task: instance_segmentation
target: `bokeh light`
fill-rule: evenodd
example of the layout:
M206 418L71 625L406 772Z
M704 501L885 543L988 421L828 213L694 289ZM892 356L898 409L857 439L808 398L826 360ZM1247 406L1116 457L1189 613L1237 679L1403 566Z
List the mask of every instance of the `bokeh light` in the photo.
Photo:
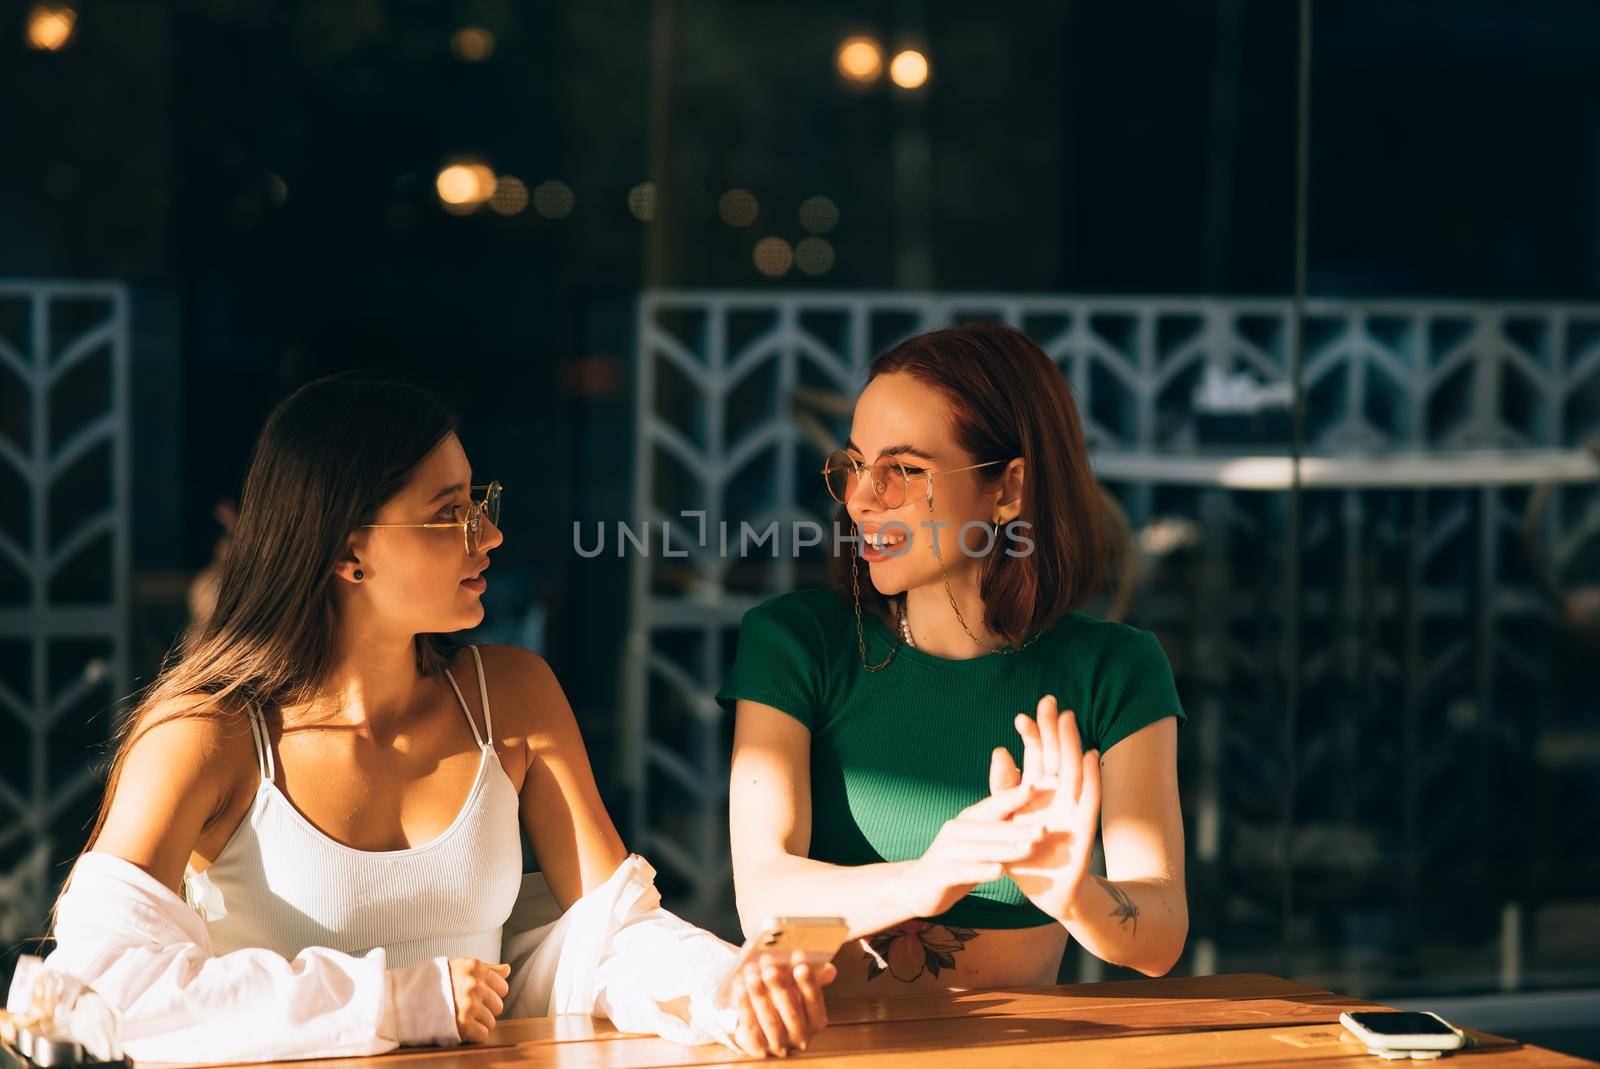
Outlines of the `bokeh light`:
M824 274L834 266L835 254L832 244L821 237L809 236L798 243L795 250L795 265L804 273L815 277Z
M724 222L731 226L740 227L747 227L753 224L759 213L759 203L753 192L740 188L732 188L724 193L718 202L718 211Z
M489 201L490 208L498 214L507 216L518 214L526 209L530 200L529 192L525 184L514 175L501 175L497 177L495 190Z
M437 193L444 207L453 214L467 214L492 197L495 191L497 183L493 170L482 162L462 160L450 163L438 173L435 184Z
M533 193L533 202L536 212L543 217L553 219L565 218L573 211L575 204L575 197L570 187L564 181L552 179L538 184Z
M794 253L788 242L781 237L769 236L757 242L753 251L753 261L758 271L765 276L775 278L786 274L794 263Z
M799 221L804 228L814 234L826 234L838 224L840 217L838 208L834 201L824 195L815 195L802 202L799 211Z
M627 383L627 367L622 360L613 355L605 353L595 353L569 361L560 368L559 376L562 389L566 394L582 397L602 397L618 393Z
M436 180L436 189L441 200L448 204L462 204L471 202L476 195L477 185L470 169L466 165L453 164L441 169Z
M910 49L899 52L890 63L890 76L896 85L904 89L915 89L920 87L926 82L929 75L929 65L925 56L920 52Z
M881 47L870 37L856 36L848 38L840 44L835 56L836 66L840 74L847 80L859 83L867 83L876 79L882 72L883 58Z
M29 10L26 26L26 40L29 47L38 51L59 51L70 42L76 25L77 15L75 10L65 5L47 4L37 4Z
M482 26L473 25L460 28L451 37L451 51L458 60L471 63L481 62L491 57L495 48L495 39L492 33Z
M631 188L627 198L628 209L633 216L642 221L653 221L656 216L656 185L651 182L643 182Z

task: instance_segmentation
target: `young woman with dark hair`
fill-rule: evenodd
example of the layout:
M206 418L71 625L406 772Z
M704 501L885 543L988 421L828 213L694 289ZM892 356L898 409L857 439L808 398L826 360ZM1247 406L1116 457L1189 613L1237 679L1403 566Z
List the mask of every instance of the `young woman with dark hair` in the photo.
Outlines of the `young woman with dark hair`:
M375 1053L403 1044L484 1042L506 1006L608 1014L621 1026L765 1055L803 1045L825 1021L819 990L833 972L789 965L745 971L730 1011L710 996L734 949L659 909L648 866L627 853L600 800L572 710L548 664L514 646L458 647L445 636L479 624L491 552L501 544L498 483L478 487L449 413L425 390L381 377L350 373L305 385L271 413L255 450L212 612L142 699L117 750L101 816L56 908L56 949L42 966L86 981L122 1012L130 1053L161 1061L228 1061ZM525 830L563 917L522 980L510 973L501 937L522 883L519 827Z
M833 556L835 590L786 593L753 608L743 619L735 665L717 698L737 714L729 808L738 907L747 929L756 917L797 911L845 915L856 938L837 956L840 995L1054 982L1069 936L1103 959L1158 976L1177 963L1187 934L1182 827L1176 772L1176 728L1185 719L1164 653L1152 634L1077 611L1099 584L1106 554L1102 512L1074 404L1062 373L1025 334L1000 325L968 325L915 336L875 359L854 410L850 441L827 460L824 477L860 543ZM1097 837L1103 843L1106 877L1088 872Z

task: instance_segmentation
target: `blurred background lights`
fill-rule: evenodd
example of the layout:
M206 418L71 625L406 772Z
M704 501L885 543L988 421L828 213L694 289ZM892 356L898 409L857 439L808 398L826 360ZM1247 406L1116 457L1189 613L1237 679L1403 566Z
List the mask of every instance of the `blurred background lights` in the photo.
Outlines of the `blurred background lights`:
M466 165L453 164L441 169L436 180L436 189L441 200L448 204L462 204L471 202L476 194L476 183L470 169Z
M495 190L489 201L490 208L498 214L507 216L518 214L527 208L530 199L527 187L520 179L513 175L501 175L497 178Z
M841 76L850 81L861 83L871 82L881 74L883 66L882 50L876 41L868 37L854 36L843 41L835 53L836 66Z
M29 11L26 24L26 40L29 47L38 51L59 51L69 43L74 31L77 17L75 10L65 5L49 4L36 4Z
M470 25L459 29L451 36L451 49L454 56L464 62L475 63L484 61L492 56L495 46L495 39L492 33L482 26Z
M494 195L497 183L493 170L483 163L471 161L456 161L443 168L437 175L435 185L440 200L446 209L454 214L465 214L471 212Z
M801 205L799 211L799 221L804 228L814 234L825 234L832 230L839 222L839 209L831 199L822 195L815 195L805 200Z
M917 89L925 83L929 74L929 66L926 57L920 52L910 49L899 52L890 63L890 76L896 85L904 89Z
M656 185L651 182L644 182L634 186L629 192L627 199L628 209L633 216L642 221L654 221L656 214Z
M809 236L798 243L795 250L795 264L805 274L816 276L826 273L833 266L835 254L832 245L825 239L815 236Z
M751 226L759 214L759 203L753 192L740 188L732 188L724 193L718 202L718 211L724 222L731 226L740 227Z
M575 199L572 189L564 182L557 179L551 179L539 184L533 191L533 202L536 212L543 217L553 219L565 218L573 211Z
M498 182L492 168L482 162L471 162L466 164L468 170L472 177L476 191L475 200L481 202L492 197Z
M614 394L621 390L627 381L628 370L623 361L613 355L605 353L594 353L567 362L560 368L559 377L562 389L568 394L581 397L601 397Z
M753 251L753 261L758 271L768 277L777 278L788 272L794 261L794 254L788 242L778 236L768 236L757 242Z

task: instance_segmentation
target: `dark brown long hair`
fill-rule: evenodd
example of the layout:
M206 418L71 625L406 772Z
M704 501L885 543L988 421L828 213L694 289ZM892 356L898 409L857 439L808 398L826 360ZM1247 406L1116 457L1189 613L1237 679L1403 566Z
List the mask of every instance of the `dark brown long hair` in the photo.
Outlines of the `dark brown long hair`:
M1020 331L1002 324L973 323L916 335L878 356L869 367L868 381L889 373L905 373L938 390L949 404L956 443L978 463L1023 458L1025 471L1019 520L1030 522L1031 554L1008 556L1003 538L983 561L980 586L987 628L1016 645L1093 597L1106 577L1108 544L1102 500L1090 467L1077 408L1063 374L1036 343ZM843 550L829 558L835 592L851 600L850 561ZM863 606L886 614L890 601L869 582L860 583ZM976 473L990 481L999 480L1000 465ZM849 525L848 516L841 508L840 525Z
M210 716L239 721L251 704L268 712L315 698L331 669L338 619L333 570L355 528L374 519L382 505L403 488L420 462L456 428L457 419L434 395L411 383L371 372L349 372L308 383L279 404L265 422L248 469L232 541L221 568L216 605L208 620L174 651L119 732L104 797L87 845L91 847L103 826L129 749L152 726L180 716ZM418 635L415 646L417 667L427 677L445 671L450 641L442 635Z

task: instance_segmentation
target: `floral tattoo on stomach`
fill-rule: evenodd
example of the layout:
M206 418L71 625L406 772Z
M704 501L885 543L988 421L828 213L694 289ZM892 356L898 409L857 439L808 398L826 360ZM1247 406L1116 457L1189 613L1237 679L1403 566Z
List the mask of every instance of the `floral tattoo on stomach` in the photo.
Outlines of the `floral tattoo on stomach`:
M867 958L867 980L871 981L886 973L903 982L913 982L925 973L937 977L942 970L955 968L955 957L977 934L974 930L919 920L906 921L871 936L867 941L870 952Z

